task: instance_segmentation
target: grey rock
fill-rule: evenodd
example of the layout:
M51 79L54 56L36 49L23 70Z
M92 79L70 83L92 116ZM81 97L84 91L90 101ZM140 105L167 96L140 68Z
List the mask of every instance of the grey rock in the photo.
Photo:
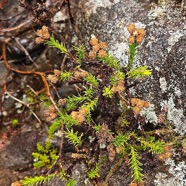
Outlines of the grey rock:
M79 9L74 8L73 15L79 31L79 36L87 45L92 33L102 41L106 41L109 47L109 51L115 55L120 60L121 64L125 66L127 62L127 39L129 35L127 28L128 23L134 23L138 27L145 28L146 32L145 41L141 44L139 53L136 61L136 65L144 64L149 66L152 70L152 77L140 85L136 89L131 92L133 96L139 96L151 103L154 110L147 111L147 121L157 124L159 115L165 110L169 123L173 125L175 129L175 131L182 135L186 134L186 103L185 105L186 97L186 59L185 55L186 49L186 42L185 38L186 34L186 23L184 15L182 13L182 5L176 1L159 1L159 4L155 4L154 1L115 0L111 1L107 0L98 0L94 1L91 0L87 1L77 1Z
M32 164L32 152L36 150L36 144L38 141L38 134L35 132L34 131L30 132L20 133L15 136L14 137L10 142L0 154L0 167L4 169L19 170L23 170L29 168Z
M6 169L2 170L4 169L0 170L0 185L3 186L10 186L12 182L16 181L18 179L17 176L12 173L12 171Z

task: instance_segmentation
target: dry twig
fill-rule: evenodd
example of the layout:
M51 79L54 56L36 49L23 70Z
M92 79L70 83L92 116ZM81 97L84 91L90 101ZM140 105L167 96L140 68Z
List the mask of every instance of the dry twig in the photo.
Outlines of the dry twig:
M47 95L51 101L57 111L60 113L60 111L56 104L55 105L55 101L53 99L52 94L51 96L49 85L46 79L45 74L44 72L30 71L26 71L18 70L12 67L11 66L8 62L6 56L6 45L7 44L3 43L3 49L2 47L4 61L5 65L9 72L10 71L20 74L25 75L39 75L41 78L43 82ZM3 91L6 92L6 89ZM5 85L4 87L6 87Z

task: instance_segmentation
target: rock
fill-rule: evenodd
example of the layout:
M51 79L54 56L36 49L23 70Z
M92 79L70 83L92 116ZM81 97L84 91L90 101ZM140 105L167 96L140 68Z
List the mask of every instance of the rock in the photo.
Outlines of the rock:
M16 181L17 180L17 176L12 173L12 171L6 169L2 169L1 171L0 169L0 185L3 186L10 186L12 182Z
M94 1L91 0L87 1L76 1L78 9L72 6L72 13L79 31L78 33L79 37L87 44L92 33L102 41L106 41L109 47L109 51L115 55L120 61L122 66L127 64L127 39L129 34L126 28L129 23L133 23L138 27L145 28L146 32L145 41L141 44L136 65L143 64L150 66L153 72L150 79L138 86L136 90L132 92L134 96L139 95L152 104L150 108L151 110L146 109L146 121L156 125L158 121L158 116L164 112L167 116L168 122L174 126L176 132L183 136L186 132L186 107L185 100L186 88L185 84L186 80L186 66L185 49L186 43L185 39L186 33L186 29L185 18L181 12L182 8L180 3L176 1L162 1L158 4L155 4L154 1L114 0L111 1L107 0L98 0Z
M36 150L36 144L38 141L38 135L36 132L32 131L31 132L19 133L15 136L14 136L10 142L0 154L0 167L6 169L10 169L15 171L18 170L23 170L29 168L32 164L32 152Z

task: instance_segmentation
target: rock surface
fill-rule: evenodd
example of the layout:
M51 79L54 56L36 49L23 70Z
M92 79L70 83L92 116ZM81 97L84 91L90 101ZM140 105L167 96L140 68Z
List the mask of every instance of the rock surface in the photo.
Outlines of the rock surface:
M121 65L125 65L127 61L127 38L129 34L126 28L129 23L133 23L139 27L145 28L146 32L146 37L140 48L136 64L144 64L150 66L153 72L151 78L141 85L133 94L137 96L141 96L145 99L152 103L152 107L144 113L148 122L157 124L159 116L163 113L166 114L168 122L174 126L176 132L182 135L186 134L186 106L185 102L186 86L186 59L185 55L186 49L186 42L185 38L186 34L186 22L183 13L183 5L176 1L162 1L159 3L154 3L155 1L113 0L89 1L79 1L78 8L72 12L82 40L88 41L92 33L93 34L103 41L107 42L109 46L109 51L115 55L121 62Z

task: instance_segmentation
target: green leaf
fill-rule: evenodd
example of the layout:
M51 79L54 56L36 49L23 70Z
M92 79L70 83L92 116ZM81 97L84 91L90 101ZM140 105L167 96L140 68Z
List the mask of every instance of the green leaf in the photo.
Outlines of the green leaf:
M130 168L132 169L133 173L132 175L134 183L135 181L139 182L142 182L142 176L143 178L142 170L141 165L142 167L142 163L139 162L140 157L137 152L134 148L134 147L131 146L130 149L131 150L129 155L131 156L129 160Z
M53 35L50 37L50 40L46 42L47 45L51 47L59 49L61 52L62 53L64 53L68 55L68 51L65 46L64 44L58 42L60 41L56 40L55 39Z
M115 69L115 70L119 70L120 68L119 62L115 57L108 53L107 54L107 55L103 57L98 58L101 59L99 60L111 67Z
M139 66L141 67L134 68L130 70L127 74L129 78L135 78L133 79L142 78L148 76L152 75L151 74L151 70L149 70L147 66Z
M145 150L148 149L151 153L156 154L160 154L164 152L165 143L157 140L156 141L154 137L148 137L147 139L139 138L139 140L142 146Z
M110 79L110 83L113 85L117 84L119 80L123 80L125 76L125 74L124 73L120 71L116 71L113 75L111 75Z
M91 180L92 179L100 177L99 172L99 167L98 163L95 164L97 165L88 172L88 176Z
M96 77L89 73L87 77L84 78L86 82L86 83L90 84L96 88L97 88L99 84L96 78Z
M78 136L78 132L75 133L73 130L74 129L69 130L71 131L65 132L65 136L69 141L70 143L77 147L81 145L82 144L81 137L83 136Z
M125 146L123 145L127 143L127 142L130 138L130 136L128 135L124 135L120 134L116 136L113 141L114 146L118 147L122 147Z
M85 53L86 53L84 45L80 45L79 47L75 47L74 45L74 49L76 50L76 56L78 60L79 64L80 63L83 61L81 60L85 58Z
M71 179L69 181L68 179L66 186L75 186L77 182L75 181L77 180Z
M47 182L56 176L56 174L51 174L47 176L42 176L28 177L24 178L26 179L20 180L20 182L22 185L23 186L34 186L40 184L44 182Z
M112 98L113 94L112 89L111 91L111 86L107 86L109 87L104 87L103 92L103 96L110 98Z
M72 73L67 71L63 71L60 76L60 78L62 81L66 81L70 80L70 79L72 75Z
M138 44L136 43L132 43L134 44L130 44L129 47L128 56L129 58L128 63L128 67L127 65L128 69L131 69L134 62L136 58L137 52L137 48Z

